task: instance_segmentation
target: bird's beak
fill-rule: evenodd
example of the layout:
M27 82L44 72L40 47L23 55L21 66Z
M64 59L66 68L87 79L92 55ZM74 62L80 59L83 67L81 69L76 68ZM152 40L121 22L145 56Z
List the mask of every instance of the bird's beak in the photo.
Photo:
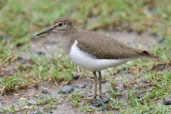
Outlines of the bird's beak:
M36 36L40 36L40 35L49 33L53 30L55 29L52 27L50 28L49 28L37 34L36 35Z

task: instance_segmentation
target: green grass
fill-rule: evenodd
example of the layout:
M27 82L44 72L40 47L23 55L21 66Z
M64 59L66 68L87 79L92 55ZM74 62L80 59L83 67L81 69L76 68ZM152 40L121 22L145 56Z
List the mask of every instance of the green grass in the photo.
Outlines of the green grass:
M160 0L156 0L152 1L148 0L139 1L131 0L128 1L124 0L113 0L115 1L109 0L110 1L96 0L93 1L89 0L83 1L71 0L55 1L51 1L47 0L39 1L29 0L31 1L23 0L19 2L16 0L2 0L1 10L0 29L0 35L6 35L16 39L22 39L20 38L29 39L30 36L41 28L52 24L55 19L62 16L66 16L70 17L78 22L80 26L89 29L104 28L107 24L107 28L111 26L115 28L122 26L131 26L134 30L138 30L140 31L144 29L149 29L152 31L160 32L164 34L170 34L169 26L171 25L169 13L170 9L170 0L163 0L161 3ZM95 21L89 22L88 19L95 19Z
M147 80L149 84L153 84L151 92L146 92L146 88L142 88L143 93L143 97L139 99L137 97L138 93L136 93L137 89L133 85L126 91L122 93L113 91L111 94L111 107L117 107L121 113L129 113L133 114L138 112L143 113L168 113L171 107L162 105L162 102L165 97L171 95L171 72L167 69L161 71L149 70L154 66L160 63L166 64L171 61L171 36L170 38L171 33L170 29L171 23L171 13L170 0L110 0L106 1L102 0L83 0L85 1L77 0L52 0L54 1L44 0L39 1L33 0L1 0L0 3L0 67L0 88L4 88L3 93L5 94L18 88L25 88L36 81L40 82L43 80L47 80L59 82L63 81L70 80L76 67L73 63L69 61L65 55L59 57L57 53L52 54L50 58L47 58L43 56L31 56L29 59L28 64L16 64L17 57L18 57L30 47L32 39L35 33L51 25L55 19L63 16L67 16L75 20L79 28L91 30L117 30L121 28L123 30L132 30L140 33L144 31L148 31L154 34L160 34L166 38L166 42L158 45L150 50L160 56L160 61L140 60L132 61L131 64L118 67L117 70L110 73L116 72L122 69L129 71L136 73L138 79L141 76ZM79 107L80 110L85 111L95 111L95 109L87 109L84 107L80 107L78 99L80 94L74 94L70 99L74 96L74 100L70 103L75 107ZM9 67L14 65L17 71L7 74L2 72L3 67ZM15 112L15 106L10 106L9 110L1 108L2 112ZM116 97L120 95L125 96L129 96L129 100L123 101ZM114 79L110 83L115 85ZM124 83L127 84L127 80L123 79ZM145 82L138 82L143 85Z
M3 112L4 113L9 113L14 112L12 113L16 113L20 112L19 113L24 111L27 112L31 110L31 111L35 111L37 109L42 106L42 110L47 111L58 108L54 105L57 105L58 101L57 99L52 97L53 96L47 96L49 97L44 97L40 99L41 98L37 98L39 97L32 99L34 100L33 104L32 102L25 101L25 102L27 105L27 107L23 107L23 106L19 104L16 106L12 105L8 107L10 108L6 109L2 107L0 107L0 108ZM39 113L41 114L41 112Z

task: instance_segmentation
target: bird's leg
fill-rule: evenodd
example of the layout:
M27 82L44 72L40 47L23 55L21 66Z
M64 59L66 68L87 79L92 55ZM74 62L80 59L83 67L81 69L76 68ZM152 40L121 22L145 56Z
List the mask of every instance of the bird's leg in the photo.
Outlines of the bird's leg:
M102 80L101 71L97 72L99 73L99 94L100 98L102 94L102 87L101 83L102 85Z
M94 98L98 97L97 96L97 77L96 72L97 71L93 72L94 76L94 81L95 85L94 90Z

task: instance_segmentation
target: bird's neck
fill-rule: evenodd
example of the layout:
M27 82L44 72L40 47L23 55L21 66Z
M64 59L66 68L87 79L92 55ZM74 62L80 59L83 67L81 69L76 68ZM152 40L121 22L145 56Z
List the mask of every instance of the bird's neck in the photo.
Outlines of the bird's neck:
M63 32L61 35L62 40L63 48L67 55L68 54L69 54L70 49L71 45L71 41L73 37L73 35L77 33L78 32L76 28L74 28L68 31Z
M60 32L61 37L69 37L77 32L77 29L75 27L72 27L68 30L64 31L60 31L61 33Z

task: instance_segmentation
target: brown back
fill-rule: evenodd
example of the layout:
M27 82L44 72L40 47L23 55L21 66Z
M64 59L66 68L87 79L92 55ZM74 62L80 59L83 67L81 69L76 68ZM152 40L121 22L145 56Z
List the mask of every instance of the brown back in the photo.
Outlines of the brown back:
M101 34L99 34L95 32L87 31L85 31L81 30L83 31L78 31L74 34L73 34L71 38L70 45L71 46L76 39L78 42L78 47L83 51L87 52L87 53L92 55L99 59L121 59L132 58L145 57L158 58L158 57L144 50L136 49L128 46L124 44L119 42L119 41L112 39L111 38Z

